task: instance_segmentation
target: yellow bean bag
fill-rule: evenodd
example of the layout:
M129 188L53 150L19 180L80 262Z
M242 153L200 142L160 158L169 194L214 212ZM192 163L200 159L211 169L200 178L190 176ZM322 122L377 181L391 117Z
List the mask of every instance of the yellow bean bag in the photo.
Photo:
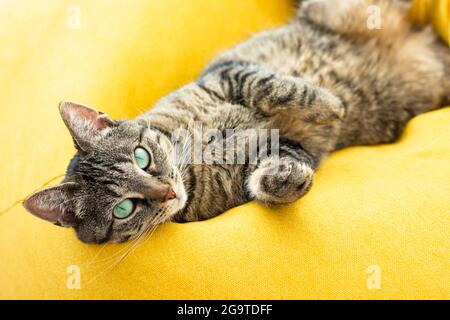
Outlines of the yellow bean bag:
M411 7L410 14L411 19L416 23L424 25L429 24L433 26L436 31L442 38L442 39L448 43L450 42L450 0L414 0Z
M167 223L136 247L130 244L101 246L81 244L70 229L59 228L30 215L18 204L7 210L10 205L40 187L51 178L62 174L74 151L69 134L58 115L58 101L69 99L95 106L117 118L134 116L151 106L157 99L194 78L213 55L257 31L286 22L292 16L291 0L256 0L134 1L130 5L118 0L73 0L22 1L8 0L0 2L0 103L2 123L1 127L0 192L0 298L138 298L292 299L338 298L391 299L420 298L450 298L449 230L450 188L450 109L446 108L420 116L412 121L398 143L373 147L357 147L336 152L320 168L312 191L295 205L271 209L252 203L234 209L209 221L185 224Z

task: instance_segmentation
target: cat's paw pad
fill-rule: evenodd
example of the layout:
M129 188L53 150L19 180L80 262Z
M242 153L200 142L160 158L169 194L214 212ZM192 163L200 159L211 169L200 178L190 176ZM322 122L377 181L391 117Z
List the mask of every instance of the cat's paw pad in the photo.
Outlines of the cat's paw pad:
M252 175L249 180L249 189L256 200L268 204L288 204L297 200L309 191L312 183L313 171L308 165L294 161L273 161L259 167Z

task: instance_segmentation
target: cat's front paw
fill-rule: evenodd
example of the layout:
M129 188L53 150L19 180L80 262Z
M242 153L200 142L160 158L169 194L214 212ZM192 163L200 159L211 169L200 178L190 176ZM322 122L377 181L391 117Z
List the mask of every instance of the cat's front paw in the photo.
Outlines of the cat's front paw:
M310 114L306 115L306 119L311 118L310 122L311 121L318 123L329 123L334 121L343 119L345 115L345 108L341 99L336 96L328 90L321 88L317 90L316 96L317 94L316 100L312 104L310 110Z
M311 187L314 173L312 168L305 164L292 159L281 159L279 160L270 160L263 163L252 174L248 182L248 188L255 200L268 205L273 205L288 204L294 202L308 192Z
M345 107L341 99L330 91L324 88L312 84L300 78L285 76L284 81L283 90L280 89L280 92L284 92L293 85L294 87L291 92L297 92L297 96L293 100L282 99L280 100L286 104L282 107L288 106L295 109L299 108L297 113L304 121L321 124L326 124L331 123L337 120L342 120L345 115ZM280 97L284 95L279 92Z

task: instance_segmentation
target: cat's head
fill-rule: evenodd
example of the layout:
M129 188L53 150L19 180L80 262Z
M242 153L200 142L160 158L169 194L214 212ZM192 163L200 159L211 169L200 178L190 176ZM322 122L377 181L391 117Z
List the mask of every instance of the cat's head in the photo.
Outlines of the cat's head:
M54 224L75 228L78 238L84 242L120 242L142 234L150 228L170 218L185 206L187 196L180 173L175 163L173 155L174 149L170 139L157 130L151 128L146 121L138 120L115 121L106 115L91 108L70 102L65 102L60 105L61 115L72 136L78 151L69 166L66 177L61 184L38 192L27 198L24 203L25 208L33 214Z

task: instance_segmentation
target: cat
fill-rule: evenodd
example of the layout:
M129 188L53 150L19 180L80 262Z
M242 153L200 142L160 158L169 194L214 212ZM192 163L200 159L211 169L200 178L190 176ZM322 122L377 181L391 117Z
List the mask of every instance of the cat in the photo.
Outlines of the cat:
M58 185L35 193L24 201L25 208L35 215L57 225L74 228L79 239L88 243L121 242L141 236L164 221L190 222L211 218L231 208L252 200L271 206L289 204L304 196L311 188L315 170L330 152L349 146L389 143L397 139L408 121L414 116L443 106L450 101L450 51L430 30L413 27L407 20L407 7L401 0L354 0L302 1L296 15L289 24L256 35L233 48L220 54L206 67L197 80L161 99L152 109L132 120L115 121L105 114L73 102L60 103L60 113L73 138L77 151L68 168L65 179ZM195 122L201 122L204 128L215 128L222 132L228 129L263 129L278 130L278 155L270 155L253 163L246 156L244 163L189 163L178 160L192 153L183 151L187 138L174 142L173 133L180 128L192 135L196 133ZM367 26L368 7L375 4L381 13L383 27L372 29ZM206 149L212 142L206 138L200 141L202 149Z

